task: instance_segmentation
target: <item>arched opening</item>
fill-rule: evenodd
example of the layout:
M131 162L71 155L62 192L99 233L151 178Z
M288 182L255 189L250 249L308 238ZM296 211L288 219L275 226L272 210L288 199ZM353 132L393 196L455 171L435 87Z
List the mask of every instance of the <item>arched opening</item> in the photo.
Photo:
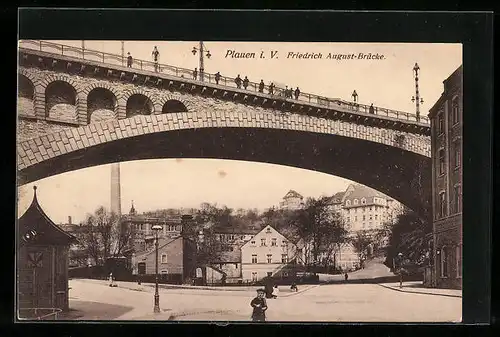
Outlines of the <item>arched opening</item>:
M115 118L116 109L117 103L117 99L115 95L108 89L102 88L98 87L100 88L95 88L89 92L87 99L87 123L93 123L111 119Z
M76 110L76 100L77 94L75 88L68 83L63 81L54 81L48 85L45 91L46 101L46 116L49 117L61 120L75 120L77 115Z
M18 76L18 104L17 108L19 113L31 115L35 115L34 108L34 86L30 79L20 73Z
M185 105L181 102L177 100L169 100L163 105L162 109L162 113L171 113L184 112L188 112L188 111Z
M148 115L153 113L153 104L151 100L146 96L142 94L133 94L128 98L126 106L126 117L131 117L135 115Z

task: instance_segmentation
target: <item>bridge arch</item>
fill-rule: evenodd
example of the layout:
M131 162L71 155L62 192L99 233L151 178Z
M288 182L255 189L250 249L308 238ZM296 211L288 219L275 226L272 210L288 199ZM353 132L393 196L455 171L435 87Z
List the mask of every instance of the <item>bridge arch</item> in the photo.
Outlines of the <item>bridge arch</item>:
M45 117L49 117L60 120L64 120L77 121L77 108L79 100L79 86L73 79L67 76L50 74L41 81L41 87L44 92Z
M184 112L193 111L189 103L184 100L178 95L163 95L158 101L157 108L157 112L166 113L171 113Z
M24 74L20 73L18 75L18 105L17 110L24 114L31 115L35 115L35 85L32 79Z
M18 148L19 176L21 184L68 171L120 161L165 158L218 158L271 163L323 172L359 182L382 192L401 202L427 218L430 214L431 178L431 159L425 155L394 146L389 142L378 142L331 133L322 132L306 125L299 127L293 126L293 118L279 117L282 122L276 125L263 121L254 126L248 122L244 127L239 120L230 121L208 115L201 115L196 122L189 112L184 124L180 122L185 114L177 114L180 123L173 123L171 115L136 116L128 119L105 121L32 139L19 143Z
M94 83L84 88L81 95L84 97L86 104L86 108L87 124L112 119L118 117L118 102L121 96L119 92L114 87L107 83Z
M155 100L151 97L150 93L145 90L141 89L134 89L125 92L121 98L122 104L125 109L125 117L129 118L138 115L151 115L155 113Z

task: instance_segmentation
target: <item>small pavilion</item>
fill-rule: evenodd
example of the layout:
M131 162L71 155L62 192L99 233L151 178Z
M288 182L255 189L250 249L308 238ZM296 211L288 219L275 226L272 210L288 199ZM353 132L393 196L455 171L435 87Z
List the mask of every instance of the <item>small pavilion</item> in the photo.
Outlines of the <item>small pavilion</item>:
M36 186L33 186L34 192L32 203L18 221L16 265L17 273L17 306L19 318L33 318L45 314L61 310L66 312L69 308L68 266L69 264L68 255L70 243L76 242L76 238L58 227L43 211L37 199Z

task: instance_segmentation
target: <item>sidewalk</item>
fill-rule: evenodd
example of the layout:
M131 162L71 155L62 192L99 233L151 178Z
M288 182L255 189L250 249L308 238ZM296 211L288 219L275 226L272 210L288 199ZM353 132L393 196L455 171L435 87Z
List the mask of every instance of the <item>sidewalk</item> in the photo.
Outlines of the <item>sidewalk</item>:
M403 286L401 289L399 283L380 283L379 285L388 289L402 292L411 293L423 294L428 295L432 295L462 298L462 291L455 289L450 289L430 288L424 287L421 281L416 282L403 282Z
M158 284L159 289L182 289L199 290L222 291L254 292L263 286L212 286L214 287L206 286L176 285L172 284ZM137 282L123 281L115 281L114 284L121 288L137 291L151 291L147 288L154 288L155 284L153 283L142 283L140 286ZM289 288L289 286L280 286L280 297L285 297L295 295L318 286L319 285L299 285L299 292L292 292ZM102 284L108 285L109 281L105 280L89 279L74 279L76 280L84 282Z

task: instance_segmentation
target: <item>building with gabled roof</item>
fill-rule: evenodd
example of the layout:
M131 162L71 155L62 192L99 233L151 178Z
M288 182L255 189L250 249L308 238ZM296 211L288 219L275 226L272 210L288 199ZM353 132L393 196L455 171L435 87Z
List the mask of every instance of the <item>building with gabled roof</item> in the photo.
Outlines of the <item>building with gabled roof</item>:
M290 276L291 269L289 269L290 263L295 261L296 255L296 248L294 243L271 226L266 226L241 247L242 275L243 282L256 282L266 277L271 277L286 278Z
M280 208L285 209L293 210L298 209L304 206L303 196L294 190L289 190L283 198L279 205Z
M69 310L68 275L68 256L69 246L76 241L75 237L58 227L45 213L38 202L36 191L35 185L32 203L18 221L17 236L18 244L16 257L17 269L17 307L19 311L19 316L26 318L33 317L33 308L55 308L63 310Z

